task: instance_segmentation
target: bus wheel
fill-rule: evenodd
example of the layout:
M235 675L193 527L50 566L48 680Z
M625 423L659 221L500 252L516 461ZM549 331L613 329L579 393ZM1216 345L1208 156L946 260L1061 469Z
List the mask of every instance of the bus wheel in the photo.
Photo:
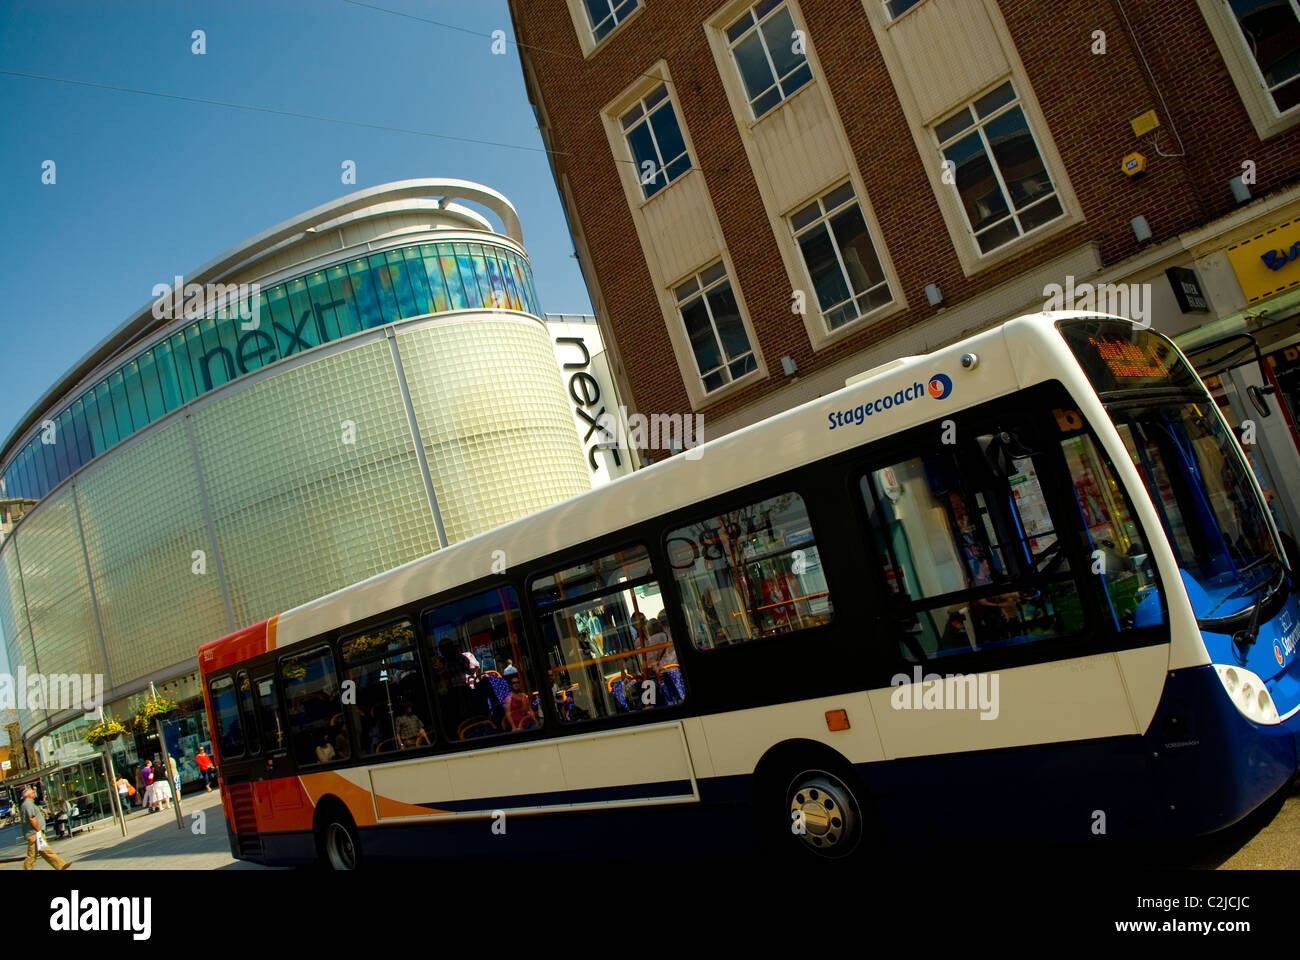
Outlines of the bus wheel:
M803 770L798 771L788 778L780 826L788 839L780 846L793 855L812 856L825 860L838 860L851 855L860 847L867 828L861 805L847 777L819 767L807 767Z
M331 809L324 817L318 829L318 844L322 865L327 869L341 871L350 871L358 869L360 865L360 845L356 829L349 815L343 809Z

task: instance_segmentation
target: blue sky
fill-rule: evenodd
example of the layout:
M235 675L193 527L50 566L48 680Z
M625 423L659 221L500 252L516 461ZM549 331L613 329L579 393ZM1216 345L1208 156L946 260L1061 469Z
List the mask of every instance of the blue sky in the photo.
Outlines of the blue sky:
M0 71L0 197L0 254L9 279L0 302L0 438L5 437L48 386L109 332L150 301L153 285L185 274L275 224L346 193L394 180L437 176L474 180L503 192L518 209L544 310L590 313L590 304L525 90L513 41L502 56L491 53L493 30L514 41L505 0L375 0L374 5L462 28L451 29L339 0L222 0L218 3L151 0L110 3L0 0ZM22 77L12 73L52 77L526 147L516 149ZM356 163L356 185L341 183L341 163ZM191 53L195 29L205 30L206 54ZM45 160L56 162L54 185L41 183Z
M515 45L494 56L490 36L498 28L514 41L505 0L374 0L374 5L463 28L449 29L340 0L223 0L219 3L132 0L120 3L3 0L0 4L0 70L166 93L532 148L514 149L0 74L0 174L4 182L1 252L9 279L0 309L0 438L6 435L51 383L112 329L150 301L153 285L187 273L262 230L347 192L399 179L441 175L485 183L510 197L520 215L543 307L550 312L590 312L590 305L525 90ZM356 185L341 184L341 163L356 161ZM55 160L57 183L41 184L42 162ZM206 32L206 55L191 53L195 28Z

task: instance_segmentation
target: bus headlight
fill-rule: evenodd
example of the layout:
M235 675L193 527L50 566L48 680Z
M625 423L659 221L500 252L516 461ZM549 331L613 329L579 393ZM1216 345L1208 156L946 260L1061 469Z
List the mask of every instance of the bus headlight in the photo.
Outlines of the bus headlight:
M1254 673L1240 666L1231 665L1213 664L1216 672L1230 698L1241 712L1248 718L1257 723L1266 724L1275 724L1279 722L1279 716L1270 694L1262 680Z

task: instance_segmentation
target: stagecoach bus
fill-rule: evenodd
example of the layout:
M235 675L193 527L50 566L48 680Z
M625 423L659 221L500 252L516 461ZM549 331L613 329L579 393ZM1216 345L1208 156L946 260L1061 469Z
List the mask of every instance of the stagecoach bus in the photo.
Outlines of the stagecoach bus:
M271 865L319 861L336 869L407 858L486 858L754 849L796 857L842 858L894 839L1030 834L1086 844L1208 833L1237 821L1286 784L1296 769L1300 617L1277 531L1242 449L1184 356L1167 338L1124 319L1068 311L1020 317L943 350L885 363L838 391L579 496L203 645L199 656L234 856Z

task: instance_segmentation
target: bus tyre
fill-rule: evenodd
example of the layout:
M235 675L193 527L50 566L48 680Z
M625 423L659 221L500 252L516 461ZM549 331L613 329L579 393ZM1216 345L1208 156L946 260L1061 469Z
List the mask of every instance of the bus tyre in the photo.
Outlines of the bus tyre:
M333 806L324 813L317 827L317 842L321 865L326 869L340 871L356 871L361 866L361 851L358 834L351 817L341 807Z
M861 788L851 774L833 769L830 765L812 764L787 768L787 774L771 781L779 792L770 792L767 807L767 850L780 857L807 860L842 860L860 852L871 830L869 818L860 800Z

